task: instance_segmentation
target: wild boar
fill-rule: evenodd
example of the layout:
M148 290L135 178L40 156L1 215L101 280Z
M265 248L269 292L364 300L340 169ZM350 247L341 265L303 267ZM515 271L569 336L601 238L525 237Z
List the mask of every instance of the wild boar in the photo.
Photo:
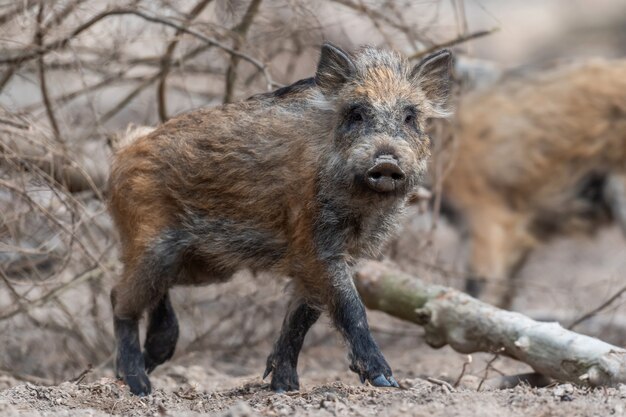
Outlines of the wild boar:
M445 115L451 55L447 50L429 56L413 67L397 53L365 46L351 55L328 42L322 46L316 75L270 93L256 95L243 102L196 110L172 119L148 134L132 140L115 154L110 179L110 210L120 237L123 274L111 293L117 349L116 371L135 394L146 395L152 390L147 374L173 355L178 336L178 323L167 292L172 286L206 284L226 281L239 269L266 270L291 277L294 293L279 337L267 361L265 376L272 372L271 388L279 392L298 389L297 360L305 335L323 311L327 311L349 346L352 371L375 386L398 386L387 363L369 331L365 310L352 282L352 266L359 257L376 255L396 226L408 196L426 169L430 142L424 130L426 119ZM149 323L142 352L137 325L144 311L148 311Z

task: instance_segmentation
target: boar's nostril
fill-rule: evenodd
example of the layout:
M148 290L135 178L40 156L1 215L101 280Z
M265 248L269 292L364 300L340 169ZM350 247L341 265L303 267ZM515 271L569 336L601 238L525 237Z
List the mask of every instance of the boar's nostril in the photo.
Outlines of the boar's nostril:
M367 183L368 187L377 192L389 192L398 188L405 181L405 174L398 165L395 159L387 158L378 158L376 161L374 166L367 171Z

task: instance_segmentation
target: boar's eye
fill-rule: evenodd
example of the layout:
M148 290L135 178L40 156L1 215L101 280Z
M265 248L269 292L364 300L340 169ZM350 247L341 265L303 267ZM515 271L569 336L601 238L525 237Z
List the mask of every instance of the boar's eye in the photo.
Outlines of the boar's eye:
M363 110L360 106L354 106L349 109L346 114L345 121L348 126L356 125L364 121Z
M416 118L416 111L414 108L410 107L406 109L405 110L404 119L404 123L407 125L411 126L415 126Z

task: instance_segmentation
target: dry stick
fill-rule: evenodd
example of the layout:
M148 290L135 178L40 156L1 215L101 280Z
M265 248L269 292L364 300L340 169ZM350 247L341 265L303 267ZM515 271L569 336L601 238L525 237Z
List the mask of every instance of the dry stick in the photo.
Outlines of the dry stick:
M626 286L624 286L599 306L584 314L577 319L572 322L567 328L567 329L571 330L583 322L591 318L606 308L610 305L615 301L620 298L622 294L626 293Z
M3 118L0 118L0 124L5 124L12 127L23 130L28 130L29 128L28 124L23 124L15 121ZM3 148L0 144L0 151L4 149Z
M143 79L142 83L135 88L106 113L97 120L99 124L105 123L126 107L130 102L159 78L162 72L160 71L147 78L141 78ZM211 45L204 45L191 51L178 61L183 61L194 57L209 48ZM94 132L86 135L88 137L92 136Z
M69 380L69 382L71 382L77 385L78 385L83 381L85 377L93 371L93 366L92 364L88 364L87 368L84 370L77 376Z
M489 30L484 30L461 36L451 40L441 43L432 46L424 50L418 52L408 57L409 60L413 60L421 58L427 55L440 49L449 47L472 40L492 34L500 30L501 28L497 27Z
M0 179L0 185L16 193L29 202L32 206L36 208L48 219L59 227L64 232L69 235L73 233L61 221L38 202L32 199L25 190L18 187L4 180ZM83 253L93 261L101 268L104 270L108 269L101 264L99 259L94 256L83 243L79 238L76 241Z
M159 79L162 73L160 69L157 73L146 79L138 86L133 90L116 105L98 120L100 123L104 123L109 120L125 107L138 95L145 89L158 79ZM197 48L191 51L184 56L181 61L192 58L209 48L210 44Z
M104 78L100 81L91 85L85 86L68 93L66 93L52 99L57 107L63 106L75 99L81 96L98 90L102 88L110 86L117 82L134 82L140 77L132 78L124 78L125 71L122 71L112 74ZM20 108L20 112L32 113L41 107L42 103L33 103L33 104ZM33 115L35 120L40 115Z
M373 15L371 9L367 8L362 0L358 0L360 5L363 9L363 11L372 24L382 37L387 45L393 49L397 49L393 41L385 31L378 18Z
M153 75L146 79L121 100L112 108L109 111L99 118L99 123L104 124L118 113L123 109L137 96L159 78L161 72L157 72L159 73Z
M44 103L49 122L51 126L56 140L61 143L63 143L57 121L53 111L48 92L45 73L44 57L42 55L37 58L38 74L42 98L43 103ZM36 21L37 27L34 41L37 46L41 48L43 44L44 34L44 30L42 26L42 21L44 6L43 0L40 4Z
M354 10L358 12L363 13L369 16L372 16L383 21L392 27L404 33L411 33L410 28L406 26L399 24L391 19L387 16L379 12L368 7L362 3L356 3L349 0L333 0L334 2Z
M85 271L71 280L57 287L35 300L31 301L16 308L11 311L0 314L0 320L5 320L19 314L28 312L34 308L44 304L51 299L59 295L70 288L78 284L91 279L99 278L103 273L102 268L95 266Z
M86 0L75 0L69 4L59 13L43 25L43 31L46 32L50 30L53 26L57 26L63 22L75 9L75 8ZM21 66L18 64L12 64L7 70L0 79L0 93L12 78L16 71ZM0 26L4 23L3 19L12 12L10 12L0 18ZM20 8L13 10L16 14L22 11ZM43 0L40 6L43 6ZM34 6L36 2L32 2Z
M0 79L0 92L3 92L2 91L7 84L11 79L15 73L15 72L19 65L13 64L6 70Z
M424 283L412 276L393 270L378 262L371 261L360 264L355 277L355 284L366 306L383 311L394 316L424 326L425 340L430 346L437 348L449 345L458 352L468 354L475 352L493 352L503 348L501 354L527 363L537 372L557 380L592 386L611 386L626 382L626 350L591 337L581 335L563 328L557 323L537 322L519 313L502 310L482 302L454 289Z
M402 25L408 29L403 32L407 40L411 46L414 50L418 49L418 45L422 43L417 40L418 36L413 32L412 27L406 24L406 22L404 18L404 14L398 10L395 4L395 0L389 0L385 2L385 7L391 10L400 23Z
M66 18L73 14L74 10L81 4L87 0L74 0L69 3L58 13L57 13L43 25L44 30L47 31L53 27L60 25Z
M124 69L114 74L110 74L100 81L96 83L76 90L53 99L57 105L64 105L73 100L83 95L97 90L110 85L116 82L128 82L145 81L145 76L129 77L124 78L124 76L129 69ZM200 53L205 51L211 47L204 44L186 53L183 57L176 59L173 63L177 65L181 62L195 57ZM40 103L36 103L22 108L19 111L28 113L33 111L42 105ZM133 64L146 64L146 62L137 62ZM206 71L202 71L202 73L206 73Z
M427 377L426 380L432 383L446 388L448 392L454 392L455 388L448 382L437 378L431 377Z
M4 14L0 16L0 25L3 25L8 22L13 20L14 17L23 12L33 7L37 4L39 0L29 0L26 2L21 1L17 2L18 6Z
M4 152L3 160L12 162L16 167L21 166L39 175L49 184L63 184L68 191L87 188L93 191L99 199L103 200L100 190L107 177L94 169L86 169L77 162L81 154L72 154L68 152L62 152L42 141L33 140L32 135L26 135L21 137L23 141L16 147L0 144L0 151ZM52 155L39 156L39 148L43 148ZM55 190L53 185L50 190Z
M249 5L241 21L233 30L236 36L235 39L234 49L239 50L245 41L247 33L253 22L255 15L257 14L262 0L252 0ZM237 76L237 67L239 63L239 58L234 55L230 55L230 62L226 74L225 92L224 94L223 103L228 103L232 102L234 88Z
M459 385L466 372L468 366L471 365L472 361L472 357L471 355L467 355L467 360L463 363L461 372L457 379L453 385L454 388L457 388Z
M267 82L268 89L271 89L275 84L268 72L267 67L264 63L244 53L237 51L225 44L207 36L202 33L163 18L144 12L138 10L121 8L123 9L115 9L103 12L95 16L75 29L67 37L52 42L33 51L21 55L5 58L0 56L0 64L10 64L21 63L47 54L55 50L65 47L71 40L90 27L101 20L107 17L117 15L135 15L147 21L164 25L176 29L193 36L212 46L219 48L228 53L234 55L251 64L259 70L264 76Z
M504 348L500 348L488 362L485 367L484 373L479 384L476 391L480 391L484 383L487 379L489 371L492 367L493 363L499 358L500 353L504 351Z
M159 82L157 88L157 93L158 115L162 123L168 120L165 95L166 93L166 81L171 65L171 59L179 41L182 31L178 29L175 34L173 40L168 45L165 53L161 59L161 70ZM189 23L195 19L206 7L213 0L202 0L196 4L188 14L186 21L186 23Z

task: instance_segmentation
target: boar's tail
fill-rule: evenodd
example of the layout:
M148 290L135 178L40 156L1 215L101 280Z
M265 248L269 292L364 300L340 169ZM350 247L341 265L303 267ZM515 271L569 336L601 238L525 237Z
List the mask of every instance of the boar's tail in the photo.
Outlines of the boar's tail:
M111 139L111 145L114 151L118 151L123 148L129 145L138 139L149 134L155 130L155 127L145 126L138 126L131 123L124 132L120 132L114 135Z

